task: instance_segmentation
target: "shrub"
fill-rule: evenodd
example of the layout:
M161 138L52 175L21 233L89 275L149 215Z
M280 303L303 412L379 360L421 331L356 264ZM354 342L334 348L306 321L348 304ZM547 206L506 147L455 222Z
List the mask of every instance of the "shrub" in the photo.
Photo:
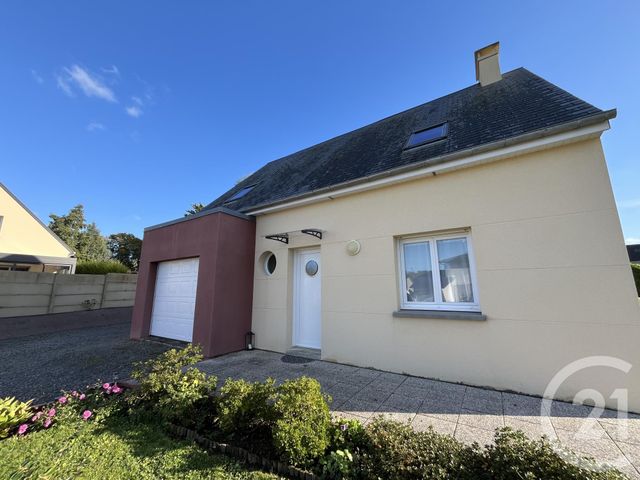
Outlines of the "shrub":
M326 396L322 394L320 384L314 379L303 377L296 380L290 380L277 387L272 379L262 382L249 383L243 380L228 380L220 390L220 397L217 403L218 424L224 435L267 455L276 455L283 460L295 465L307 466L324 454L329 442L330 415Z
M361 453L356 459L359 478L382 478L390 480L399 479L443 479L454 478L461 479L482 478L472 474L475 470L477 447L467 447L450 436L438 434L431 429L425 432L415 432L409 425L384 419L378 418L365 427L367 439Z
M495 434L495 445L488 446L483 452L481 470L485 472L485 478L495 478L499 479L518 478L530 479L543 478L550 478L566 480L607 480L622 479L627 478L616 470L598 471L595 463L567 452L567 458L556 452L548 441L542 439L534 441L527 438L524 433L507 428L503 428Z
M330 423L328 432L329 440L328 453L320 461L319 470L323 479L336 480L355 478L354 461L354 457L359 455L363 447L366 443L367 435L365 430L361 423L355 420L339 419Z
M365 429L359 421L355 420L338 419L337 421L331 423L329 429L329 448L332 450L348 450L354 453L365 444L367 436Z
M273 430L273 440L275 449L282 459L294 465L308 466L315 459L323 454L329 443L330 414L326 396L322 393L320 383L316 380L305 376L296 380L285 381L278 389L274 408L277 418Z
M450 436L437 433L430 429L425 432L414 432L408 425L386 420L377 419L365 427L366 439L360 450L360 454L354 454L353 477L331 477L326 478L351 478L422 479L495 480L521 479L596 480L621 480L626 477L616 470L602 470L592 461L570 453L558 453L546 439L530 440L523 433L504 428L496 432L495 444L482 449L476 444L469 446L464 445Z
M12 397L8 397L0 400L0 439L8 437L12 430L30 418L31 412L31 401L27 402L22 402Z
M101 261L80 261L77 263L75 273L78 274L96 274L119 273L129 273L129 269L126 266L119 262L114 260L105 260Z
M332 480L339 480L352 478L355 473L353 470L353 456L349 450L336 450L331 452L328 456L321 460L322 470L321 475L323 479Z
M192 366L203 359L200 347L189 344L185 349L172 349L153 359L137 364L131 376L140 383L140 388L132 393L129 397L129 403L135 406L141 405L147 407L156 412L166 419L187 419L192 418L196 404L201 401L208 399L209 394L215 389L217 379L212 376L208 377L205 373Z
M639 298L640 296L640 264L631 264L632 271L637 291Z
M249 437L262 440L270 438L271 430L275 421L275 412L273 406L276 394L275 382L271 378L264 382L250 383L244 380L233 380L229 379L220 390L221 397L218 401L218 418L220 429L229 436L243 441Z

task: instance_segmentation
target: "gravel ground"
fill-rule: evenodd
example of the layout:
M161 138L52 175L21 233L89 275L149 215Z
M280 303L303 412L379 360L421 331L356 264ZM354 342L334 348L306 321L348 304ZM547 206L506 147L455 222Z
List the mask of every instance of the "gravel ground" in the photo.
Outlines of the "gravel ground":
M34 403L40 403L52 400L62 390L80 389L99 380L112 381L129 377L134 362L153 357L169 349L170 345L147 341L135 341L129 339L130 322L113 325L85 328L4 340L0 340L0 398L14 396L21 400L34 399Z

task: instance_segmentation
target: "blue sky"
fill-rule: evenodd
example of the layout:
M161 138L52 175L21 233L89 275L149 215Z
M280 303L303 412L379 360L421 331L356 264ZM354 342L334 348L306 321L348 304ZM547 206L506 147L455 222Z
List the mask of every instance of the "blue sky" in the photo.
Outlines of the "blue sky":
M181 216L192 202L209 202L264 163L474 83L473 51L498 39L501 43L501 65L504 72L522 65L602 109L618 107L618 117L602 138L626 239L640 239L640 199L638 157L640 150L640 28L640 1L618 1L605 8L601 1L535 2L536 8L518 2L296 1L160 2L47 2L5 1L0 7L0 57L2 61L2 106L0 110L0 180L46 222L50 213L64 213L77 203L84 204L88 219L97 223L103 234L125 231L141 235L143 227Z

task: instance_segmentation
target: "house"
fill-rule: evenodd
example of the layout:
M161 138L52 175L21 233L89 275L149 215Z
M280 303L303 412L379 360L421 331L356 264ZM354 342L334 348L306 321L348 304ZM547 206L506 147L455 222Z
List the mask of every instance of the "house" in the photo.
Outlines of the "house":
M547 386L560 370L580 359L612 357L640 366L640 313L600 138L617 112L600 110L525 69L500 73L498 43L475 52L476 84L269 163L218 198L199 214L146 228L131 333L133 339L153 335L200 343L207 357L242 349L251 338L257 348L286 353L293 345L317 349L326 360L499 389L569 399L596 389L608 406L626 408L616 402L616 389L628 389L629 408L640 411L640 374L597 365L573 373L549 393Z
M632 263L639 264L640 266L640 244L636 244L632 245L628 245L626 246L630 262Z
M0 270L64 273L75 273L76 260L74 251L67 245L32 212L4 185L0 182Z

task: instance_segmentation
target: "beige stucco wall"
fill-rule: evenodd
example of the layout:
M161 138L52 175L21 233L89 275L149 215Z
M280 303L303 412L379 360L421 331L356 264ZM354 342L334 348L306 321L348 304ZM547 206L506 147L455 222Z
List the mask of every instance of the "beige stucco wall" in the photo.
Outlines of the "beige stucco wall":
M607 398L616 388L629 388L631 410L640 411L640 311L600 141L595 139L527 155L258 217L257 230L253 325L258 347L283 352L292 345L292 264L294 248L320 244L322 259L322 358L329 360L441 379L541 395L552 377L569 362L593 355L610 355L634 364L628 375L611 368L591 368L575 374L563 383L556 397L568 399L584 388L596 388ZM396 250L396 237L470 226L476 260L481 311L489 317L486 322L451 320L394 318L391 313L399 308ZM322 241L301 234L293 237L288 245L263 238L268 234L293 231L313 227L325 230ZM278 264L273 276L267 277L258 259L267 249L276 253ZM346 241L359 239L363 249L355 258L345 254ZM608 399L608 405L615 408L618 404Z
M70 252L45 228L35 219L8 193L0 186L0 216L4 217L0 229L0 252L6 253L61 257L69 257Z

